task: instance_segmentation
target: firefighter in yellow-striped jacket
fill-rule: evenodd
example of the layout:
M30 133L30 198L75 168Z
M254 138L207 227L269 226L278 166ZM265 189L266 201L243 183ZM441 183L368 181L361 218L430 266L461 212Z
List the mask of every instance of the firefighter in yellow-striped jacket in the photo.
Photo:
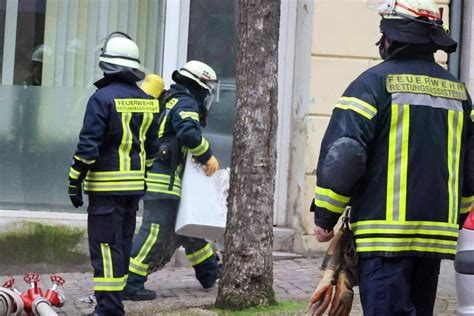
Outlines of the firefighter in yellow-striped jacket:
M464 85L434 60L434 52L440 49L449 53L455 51L457 45L443 29L440 12L432 1L388 1L382 8L380 52L384 62L367 70L351 83L337 103L322 142L317 169L316 191L312 209L315 213L315 235L320 242L332 239L333 228L346 207L351 206L351 227L355 234L359 262L360 294L364 315L432 315L441 259L451 259L455 256L459 224L469 210L473 198L472 163L473 137L472 106Z
M171 258L176 249L183 245L187 256L195 271L196 277L204 288L209 288L214 285L219 273L219 269L216 256L210 244L203 239L177 235L174 231L178 208L181 195L181 179L184 169L185 158L188 150L203 167L209 177L218 169L218 162L213 154L209 143L202 134L202 128L205 124L206 116L212 102L214 90L214 85L217 81L216 73L211 67L204 63L197 61L190 61L173 73L172 77L175 82L171 87L160 96L160 103L165 106L158 134L160 142L159 155L146 177L147 190L144 200L143 222L138 234L134 239L129 270L129 276L123 298L133 300L150 300L156 297L155 292L144 287L148 275L162 268ZM142 86L146 92L150 85Z
M158 122L159 102L145 93L135 83L143 79L144 73L139 70L139 51L137 46L125 33L113 32L105 41L100 58L99 67L104 71L104 78L95 83L98 89L89 99L84 117L84 121L69 176L69 194L72 204L76 207L82 206L82 183L89 196L88 217L88 233L91 262L94 270L94 289L97 301L97 305L92 315L125 315L122 300L122 292L126 282L139 199L144 194L146 165L151 166L158 152Z

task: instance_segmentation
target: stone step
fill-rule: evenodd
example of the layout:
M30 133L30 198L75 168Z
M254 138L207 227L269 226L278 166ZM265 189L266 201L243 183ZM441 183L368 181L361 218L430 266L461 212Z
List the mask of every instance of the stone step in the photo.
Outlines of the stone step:
M294 251L293 250L294 244L294 239L296 232L294 229L292 229L284 227L274 227L273 230L274 237L273 244L273 251L290 252Z
M302 258L304 257L300 254L292 253L293 252L288 252L274 251L273 254L273 259L274 261L281 260L290 260L295 259Z

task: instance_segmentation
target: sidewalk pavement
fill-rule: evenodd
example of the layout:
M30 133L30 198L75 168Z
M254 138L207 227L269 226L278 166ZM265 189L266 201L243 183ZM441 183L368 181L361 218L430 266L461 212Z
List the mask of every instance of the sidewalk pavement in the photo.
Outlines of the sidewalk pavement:
M194 270L190 268L166 268L150 276L146 286L157 292L157 300L142 302L124 301L127 315L156 315L166 313L171 313L176 310L191 309L188 314L215 314L198 308L214 304L217 293L217 287L204 291L194 276ZM278 300L297 300L308 301L314 290L319 276L319 267L322 259L301 258L301 259L274 261L274 289ZM59 315L81 315L92 312L93 306L81 300L92 293L92 273L58 273L66 280L63 291L68 300L64 307L58 310ZM456 315L457 304L453 266L452 261L443 261L440 277L435 311L435 315ZM357 288L351 315L362 315ZM20 291L24 291L26 287L22 276L15 276L16 286ZM48 275L41 275L42 280L41 286L44 290L50 286ZM7 280L7 276L0 276L0 284ZM304 315L304 310L299 314Z

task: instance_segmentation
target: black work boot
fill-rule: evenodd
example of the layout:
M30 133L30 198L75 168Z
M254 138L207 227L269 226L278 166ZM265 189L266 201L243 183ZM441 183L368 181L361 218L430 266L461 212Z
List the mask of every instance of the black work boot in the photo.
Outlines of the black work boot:
M145 301L152 300L156 299L156 294L154 291L147 289L143 288L138 290L134 292L128 293L124 292L123 295L123 300L141 301Z

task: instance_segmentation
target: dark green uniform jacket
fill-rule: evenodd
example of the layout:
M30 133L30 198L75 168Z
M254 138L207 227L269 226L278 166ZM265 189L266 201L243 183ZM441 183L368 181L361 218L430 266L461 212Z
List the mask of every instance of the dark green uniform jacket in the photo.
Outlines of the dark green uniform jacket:
M328 229L333 227L346 206L352 206L351 226L355 233L357 250L361 256L395 256L408 255L452 258L456 251L456 241L458 236L459 214L468 212L472 201L473 185L467 181L465 163L469 142L474 138L471 116L471 102L463 85L447 71L436 63L431 55L424 58L396 59L387 60L365 72L352 82L336 105L322 143L317 170L317 183L314 203L315 221L318 226Z

